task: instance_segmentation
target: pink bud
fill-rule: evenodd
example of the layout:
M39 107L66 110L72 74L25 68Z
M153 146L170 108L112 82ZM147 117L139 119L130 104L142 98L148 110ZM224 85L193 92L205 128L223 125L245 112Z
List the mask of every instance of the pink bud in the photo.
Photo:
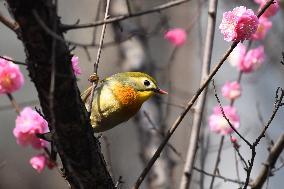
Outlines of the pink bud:
M181 28L173 28L175 29L171 29L165 33L164 38L171 42L174 46L180 47L180 46L184 45L185 41L186 41L187 35L185 30Z
M240 146L238 143L238 141L236 137L232 136L230 138L231 143L233 144L235 148L239 148Z
M48 160L49 159L45 156L47 155L42 154L38 154L40 155L37 155L33 157L30 159L30 163L35 170L39 173L41 173L45 167Z

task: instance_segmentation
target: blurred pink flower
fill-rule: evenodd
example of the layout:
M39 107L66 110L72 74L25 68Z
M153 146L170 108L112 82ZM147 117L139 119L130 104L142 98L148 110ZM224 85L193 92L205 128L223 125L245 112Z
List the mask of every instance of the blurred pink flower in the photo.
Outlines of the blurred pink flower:
M253 34L252 35L252 39L256 40L260 40L264 39L268 30L272 27L272 23L268 18L264 17L260 17L259 20L259 25L256 32Z
M225 12L223 15L223 18L219 28L224 36L224 40L229 41L242 41L246 39L250 39L251 35L257 30L258 24L258 19L257 17L251 9L247 9L246 7L242 6L234 8L232 11Z
M45 167L48 161L48 159L45 154L40 154L35 156L34 156L30 159L30 163L33 168L39 173L41 173Z
M235 67L238 67L244 59L244 58L246 54L246 47L241 43L239 43L235 48L230 55L228 61L229 59L230 64Z
M185 41L186 41L187 35L185 30L181 28L174 28L169 30L165 33L164 38L166 39L170 42L175 46L179 47L183 45L184 45Z
M229 57L229 61L232 66L236 67L241 71L245 73L251 73L251 72L256 70L263 64L265 56L264 51L264 47L262 46L260 46L257 48L249 50L246 54L246 48L244 45L240 44L238 44L238 45L233 51Z
M218 133L222 135L226 135L231 133L233 130L230 126L227 121L223 116L221 109L219 106L215 106L217 107L214 107L213 114L210 115L209 120L209 126L210 130L216 133ZM223 109L226 116L230 121L234 128L239 128L240 122L239 117L235 108L230 106L224 106Z
M19 116L17 116L16 121L16 125L13 131L13 133L17 140L17 143L23 146L29 145L30 143L32 147L36 149L39 149L46 146L47 142L43 140L38 138L36 135L38 133L44 133L48 131L48 124L46 120L37 112L33 110L29 107L26 107L21 111Z
M240 84L236 81L232 82L226 82L223 86L221 92L222 90L222 95L226 98L230 100L232 100L238 98L241 94L241 88Z
M262 45L257 48L249 50L244 59L239 66L239 68L242 72L246 73L249 73L256 70L263 64L265 56L264 51L264 47Z
M10 93L14 92L22 87L24 83L24 78L19 68L19 66L10 61L8 61L2 58L0 58L0 94L6 93ZM8 57L6 57L9 59L12 59Z
M275 3L271 4L265 11L262 15L261 17L270 17L275 15L278 11L280 7L279 6L279 2L278 0L274 0ZM269 0L255 0L256 3L260 5L259 10L263 8L268 1Z
M73 56L71 60L72 64L72 66L75 76L77 76L81 74L82 72L80 67L79 66L79 58L77 56Z

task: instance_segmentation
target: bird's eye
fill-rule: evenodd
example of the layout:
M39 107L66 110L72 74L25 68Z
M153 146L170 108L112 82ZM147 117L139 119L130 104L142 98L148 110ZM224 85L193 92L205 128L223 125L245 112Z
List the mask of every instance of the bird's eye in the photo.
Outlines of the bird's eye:
M144 80L144 85L146 86L150 86L150 81L146 80Z

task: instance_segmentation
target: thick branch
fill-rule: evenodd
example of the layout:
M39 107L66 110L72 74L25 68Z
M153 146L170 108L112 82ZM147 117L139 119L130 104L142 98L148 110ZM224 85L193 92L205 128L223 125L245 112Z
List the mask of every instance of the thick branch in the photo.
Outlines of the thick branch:
M52 137L62 161L66 178L74 189L88 189L97 188L101 189L114 188L114 185L110 176L107 171L103 157L100 151L100 147L97 140L94 138L90 124L88 115L80 98L80 93L77 86L75 77L72 71L71 64L71 56L67 46L64 42L58 40L54 48L56 53L52 53L52 44L53 38L44 31L35 18L33 13L37 13L40 19L50 28L59 28L60 23L53 4L51 0L29 0L25 1L17 0L7 0L16 20L20 26L22 34L22 38L27 56L28 69L32 80L35 84L43 112L49 122L54 119L53 124L49 124L49 128L53 134ZM52 111L49 103L50 98L49 91L51 82L51 63L50 59L54 55L55 68L56 72L54 85L53 102L53 106ZM57 29L56 33L62 37L64 36ZM53 27L55 23L56 27Z
M251 189L261 189L266 180L269 176L270 172L274 167L280 155L283 150L284 146L284 132L275 144L271 149L271 150L259 174L253 183Z
M199 138L200 130L202 123L202 119L205 105L206 101L207 87L201 94L196 104L196 110L194 114L192 129L189 139L189 144L187 154L186 162L184 167L183 174L180 186L180 189L185 189L189 188L192 176L192 171L195 161L197 149ZM206 38L203 57L202 70L200 82L200 85L202 85L203 81L208 77L210 70L211 61L213 46L214 37L216 21L217 8L218 0L210 0L208 9L208 18Z

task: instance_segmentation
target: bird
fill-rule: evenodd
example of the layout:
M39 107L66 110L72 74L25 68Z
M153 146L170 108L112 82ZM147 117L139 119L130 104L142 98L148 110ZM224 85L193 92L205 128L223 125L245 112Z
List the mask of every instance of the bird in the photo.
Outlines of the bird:
M95 133L98 133L106 131L128 120L136 114L139 110L144 102L146 101L155 94L167 94L167 92L159 88L157 81L147 74L140 72L120 72L122 73L117 73L100 81L99 86L95 89L94 93L91 107L92 107L91 111L88 110L93 86L86 89L81 95L82 101L84 102L87 109L90 113L90 121L92 126Z

